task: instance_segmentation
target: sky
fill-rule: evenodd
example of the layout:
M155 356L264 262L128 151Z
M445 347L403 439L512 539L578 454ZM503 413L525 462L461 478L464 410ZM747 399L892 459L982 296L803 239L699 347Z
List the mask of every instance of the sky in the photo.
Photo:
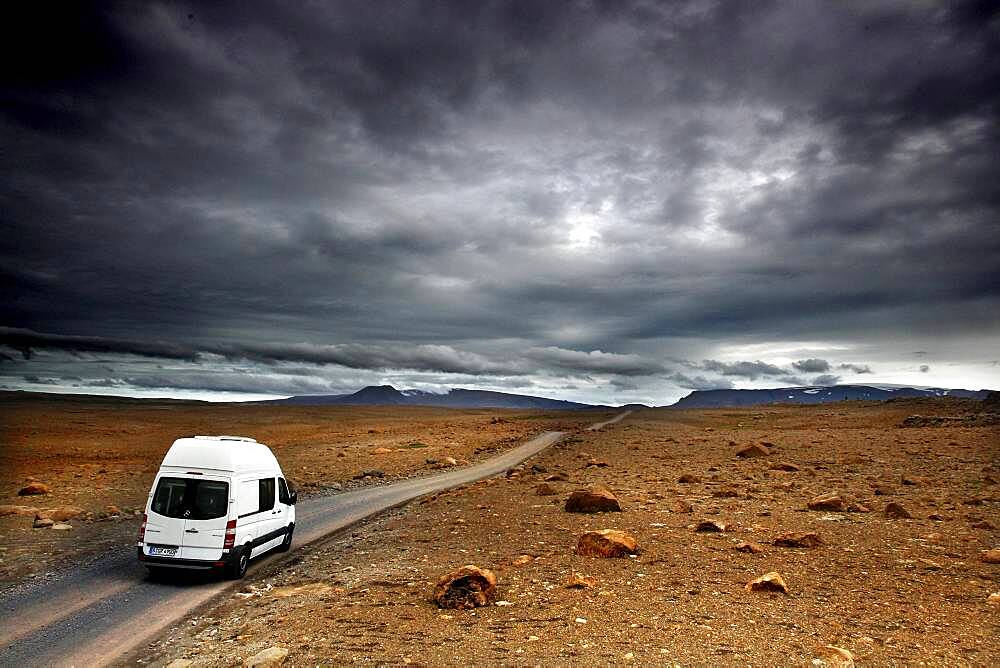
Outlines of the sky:
M693 390L843 383L884 383L976 389L1000 387L1000 16L993 2L653 2L371 2L103 3L22 3L5 9L0 116L0 388L227 400L349 392L371 383L438 391L451 387L488 389L591 402L668 404Z

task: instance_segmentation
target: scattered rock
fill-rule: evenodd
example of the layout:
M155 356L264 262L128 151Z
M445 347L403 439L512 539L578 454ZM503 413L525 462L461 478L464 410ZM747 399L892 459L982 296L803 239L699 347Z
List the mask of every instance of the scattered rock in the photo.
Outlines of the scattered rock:
M929 520L938 521L942 521L944 520L944 516L938 513L933 513L927 516Z
M188 659L179 658L172 661L165 666L165 668L187 668L192 665L193 665L193 661Z
M992 531L996 528L992 523L987 520L981 520L971 524L971 528L982 529Z
M36 517L33 522L33 528L47 528L52 527L55 523L51 518Z
M838 493L824 493L813 498L808 502L807 506L809 510L820 511L824 511L843 512L846 506L845 500Z
M64 523L54 523L51 527L52 530L59 530L61 531L70 530L73 528L70 524Z
M677 482L681 484L695 484L701 481L696 475L690 474L683 474L678 478Z
M46 484L39 482L31 482L18 491L18 496L40 495L49 494L51 490Z
M82 508L71 506L62 506L50 509L43 509L38 512L37 517L51 519L57 522L61 522L73 519L87 512Z
M924 479L920 477L903 475L901 478L901 484L907 486L915 486L925 483Z
M693 506L688 502L682 499L678 498L673 501L671 505L670 510L675 513L693 513Z
M787 594L789 593L788 587L779 573L773 571L765 574L747 583L745 588L749 591L772 591Z
M543 482L536 485L535 490L535 494L538 496L550 496L558 494L558 492L552 485Z
M555 473L545 476L544 480L548 482L562 481L566 481L567 477L562 473Z
M586 576L576 573L572 573L564 582L564 587L571 589L583 589L597 586L598 582L596 578L592 576Z
M899 503L895 502L891 502L885 506L884 513L887 518L896 519L912 519L913 515L903 506Z
M111 504L105 507L105 512L109 515L113 516L116 515L120 515L122 512L120 508L115 505Z
M289 653L288 649L276 646L271 647L263 650L246 660L244 665L248 668L269 668L275 666L279 666L283 664Z
M512 560L512 565L517 566L522 566L530 563L535 559L530 555L522 554Z
M814 548L824 544L818 533L814 532L790 532L777 536L772 543L776 546L796 548Z
M622 531L610 529L595 531L587 531L579 537L576 549L576 553L581 556L590 556L608 558L625 557L629 555L638 554L638 546L635 537Z
M819 652L819 656L813 660L812 664L821 668L853 668L855 664L853 654L849 651L845 649L830 645L826 645Z
M929 559L923 558L917 559L925 569L932 571L936 571L943 569L941 565Z
M612 512L621 512L621 507L619 502L611 491L603 487L595 486L588 490L577 490L571 493L565 504L565 511L581 513Z
M736 545L735 549L741 552L754 554L758 554L763 552L763 547L753 542L744 541Z
M770 470L774 470L790 472L795 472L800 470L798 466L789 462L779 462L770 465L769 468Z
M388 454L392 452L391 448L382 447L378 447L370 451L374 454L380 455L384 454Z
M981 552L981 561L992 564L1000 564L1000 548L995 548Z
M445 457L440 461L439 465L445 467L452 467L458 465L458 461L454 458L449 456L450 457Z
M381 470L377 469L367 469L354 476L354 479L359 480L367 477L372 478L385 478L385 472Z
M990 594L987 598L987 604L995 606L1000 606L1000 592L995 592Z
M609 463L605 461L591 458L586 465L586 468L604 468L609 466Z
M533 464L531 467L532 472L539 473L547 473L547 468L540 464Z
M484 606L493 602L496 598L496 578L492 571L480 568L474 565L466 565L441 577L435 587L433 594L433 600L440 608L465 609Z
M770 455L770 450L765 446L758 444L750 444L738 448L735 452L735 456L741 458L752 458L765 457Z
M0 505L0 516L19 515L35 515L39 513L39 509L35 507L16 505Z
M847 512L856 513L867 513L872 511L868 506L858 502L849 504L847 508Z
M731 488L723 488L725 489L715 490L712 493L712 497L717 498L736 498L740 496L738 490Z
M695 532L724 532L728 530L728 526L724 523L712 520L705 520L698 523L695 528Z

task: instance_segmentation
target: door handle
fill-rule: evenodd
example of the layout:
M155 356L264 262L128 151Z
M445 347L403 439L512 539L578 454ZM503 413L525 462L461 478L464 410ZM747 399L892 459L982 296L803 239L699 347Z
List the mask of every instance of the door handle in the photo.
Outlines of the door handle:
M198 533L200 532L196 529L186 529L185 532L188 533Z

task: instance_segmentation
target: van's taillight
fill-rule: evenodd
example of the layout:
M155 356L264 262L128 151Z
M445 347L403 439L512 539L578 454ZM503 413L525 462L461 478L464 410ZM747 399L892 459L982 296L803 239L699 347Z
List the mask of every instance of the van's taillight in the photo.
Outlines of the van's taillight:
M231 549L234 547L236 535L236 528L237 520L233 519L227 522L223 547L223 549Z
M144 512L142 522L139 528L137 541L139 545L143 544L144 540L147 522L147 515Z

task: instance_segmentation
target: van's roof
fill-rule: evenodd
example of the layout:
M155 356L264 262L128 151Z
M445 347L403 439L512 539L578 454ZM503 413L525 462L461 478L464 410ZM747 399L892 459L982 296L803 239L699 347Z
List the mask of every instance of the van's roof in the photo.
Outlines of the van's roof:
M193 469L206 469L231 472L270 470L280 470L277 460L268 447L250 438L230 436L195 436L177 439L166 454L162 463L162 467Z

